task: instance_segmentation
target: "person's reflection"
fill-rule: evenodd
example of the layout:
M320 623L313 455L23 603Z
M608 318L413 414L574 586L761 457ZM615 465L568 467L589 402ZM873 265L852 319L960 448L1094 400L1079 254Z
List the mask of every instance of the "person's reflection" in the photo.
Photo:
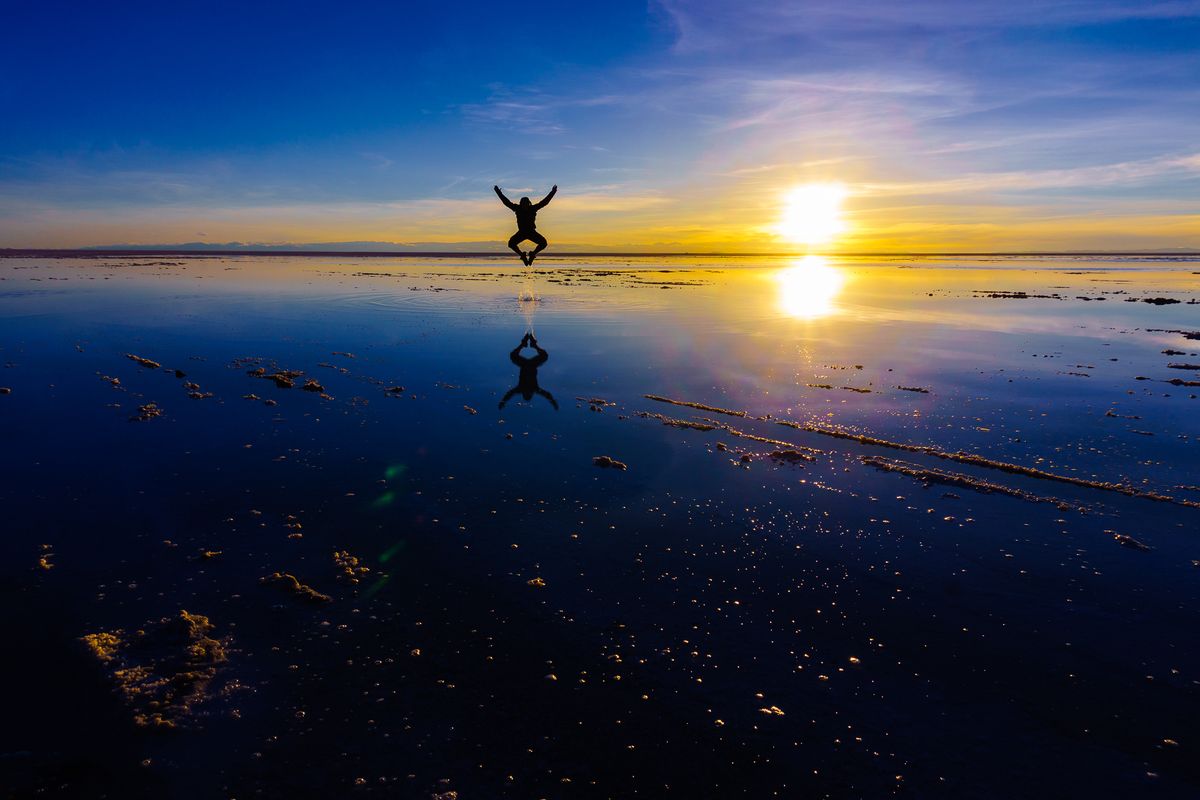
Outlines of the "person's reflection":
M552 394L538 386L537 369L548 360L548 352L540 347L532 333L526 333L518 346L511 351L510 360L520 368L518 383L505 394L498 407L502 409L514 395L520 393L525 401L531 402L535 394L545 397L555 409L559 407ZM531 358L521 355L521 350L527 346L532 347L537 355Z

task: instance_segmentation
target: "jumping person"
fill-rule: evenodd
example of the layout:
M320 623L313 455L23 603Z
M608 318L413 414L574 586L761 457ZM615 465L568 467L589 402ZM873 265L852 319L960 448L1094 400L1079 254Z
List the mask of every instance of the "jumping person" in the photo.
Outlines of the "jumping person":
M530 333L526 333L518 346L511 351L510 359L520 370L518 383L505 394L498 407L502 409L515 394L520 393L526 402L531 402L535 394L545 397L557 412L559 407L552 394L539 386L537 376L538 368L548 360L548 353L538 345L536 338ZM536 349L537 355L531 358L521 355L521 351L526 345Z
M536 212L546 206L554 196L558 185L554 185L550 191L542 200L535 204L527 197L522 197L518 203L513 203L504 195L499 186L494 186L494 191L502 202L515 213L519 230L508 240L508 247L518 255L526 266L530 266L537 254L547 247L547 239L536 231ZM524 241L532 241L537 247L528 253L522 252L517 245Z

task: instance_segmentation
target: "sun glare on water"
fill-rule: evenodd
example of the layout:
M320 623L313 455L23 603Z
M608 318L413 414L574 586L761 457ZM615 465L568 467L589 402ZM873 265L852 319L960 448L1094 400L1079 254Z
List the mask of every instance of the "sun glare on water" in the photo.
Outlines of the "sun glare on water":
M777 233L790 241L813 246L828 243L845 229L841 211L842 203L847 194L844 187L837 183L813 183L795 187L787 193L782 216L776 228Z
M778 301L780 309L789 316L801 319L812 319L832 314L836 308L834 302L845 281L842 272L829 264L823 256L809 255L797 261L793 266L780 270L776 275L779 290Z

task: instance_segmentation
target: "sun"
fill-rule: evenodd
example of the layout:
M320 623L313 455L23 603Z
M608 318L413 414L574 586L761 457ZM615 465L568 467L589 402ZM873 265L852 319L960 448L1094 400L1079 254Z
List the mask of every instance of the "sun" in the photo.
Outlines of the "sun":
M811 183L795 187L786 194L782 217L776 227L776 233L791 241L812 246L828 243L846 228L842 218L841 205L847 193L843 185L836 183Z

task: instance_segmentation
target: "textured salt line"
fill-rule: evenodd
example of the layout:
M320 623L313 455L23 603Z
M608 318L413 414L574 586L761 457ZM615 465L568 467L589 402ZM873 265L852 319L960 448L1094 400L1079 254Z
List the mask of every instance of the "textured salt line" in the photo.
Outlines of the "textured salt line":
M1122 484L1085 479L1059 475L1028 467L996 461L979 456L965 453L947 453L936 451L933 454L939 457L964 463L981 466L1030 477L1061 482L1091 488L1119 493L1128 496L1181 505L1200 509L1200 502L1183 499Z
M743 411L730 410L703 404L686 401L677 400L649 394L645 394L644 397L651 400L670 404L674 405L683 406L736 417L746 417L747 413Z
M816 461L812 453L821 454L820 450L776 439L759 436L735 429L714 420L710 422L697 422L668 417L654 412L638 411L633 414L641 418L658 420L666 426L704 431L720 430L728 433L733 436L788 449L797 453L797 456L808 461Z
M924 454L944 459L1043 480L1053 481L1146 499L1200 509L1200 502L1175 497L1126 485L1061 475L1033 468L986 458L982 456L960 452L947 452L932 446L906 444L864 435L826 429L786 420L776 420L777 424L805 431L866 444Z
M787 420L774 420L777 424L804 431L865 444L924 454L944 459L1043 480L1054 481L1089 488L1118 493L1123 495L1200 509L1200 502L1175 497L1122 484L1066 476L1016 464L989 459L981 456L960 452L947 452L934 446L905 444L865 435L833 430ZM742 417L747 417L747 412L722 409L706 405L645 394L645 398L661 402Z
M789 420L774 420L777 424L803 431L815 433L841 439L856 441L863 444L868 444L914 452L938 454L943 452L934 447L922 445L913 445L889 441L861 434L851 433L818 427L805 423L800 423Z
M724 426L712 424L695 422L668 417L664 415L652 412L640 411L634 413L635 415L642 418L657 419L664 425L672 427L693 429L703 431L710 431L720 429L724 429Z
M1051 503L1063 510L1072 509L1082 511L1086 509L1081 505L1053 497L1038 495L1019 489L957 473L953 473L875 456L860 456L860 462L884 471L900 473L920 480L969 489L985 493L998 493L1037 503Z
M762 443L774 445L813 454L823 454L821 450L784 441L760 436L735 429L727 426L723 426L726 431L734 436ZM814 461L817 460L809 455L807 460Z

